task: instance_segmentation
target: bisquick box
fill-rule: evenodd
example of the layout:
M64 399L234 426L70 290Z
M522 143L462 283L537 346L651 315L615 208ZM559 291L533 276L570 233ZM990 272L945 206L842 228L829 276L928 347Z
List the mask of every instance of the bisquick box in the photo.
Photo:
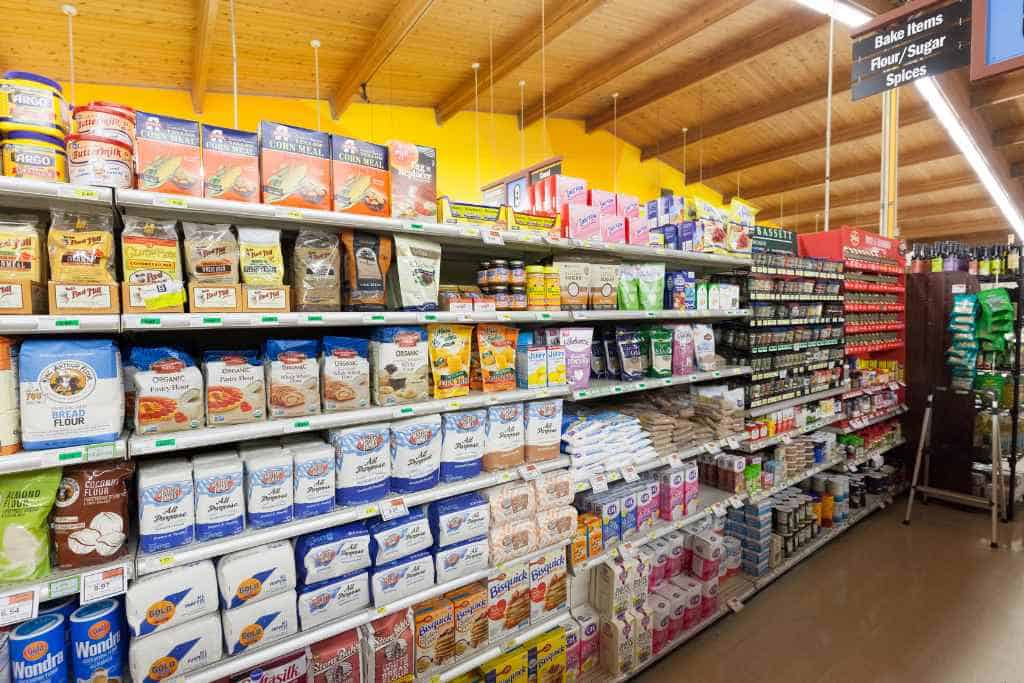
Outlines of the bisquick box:
M179 625L217 611L218 605L218 589L216 572L212 560L202 560L197 562L173 568L134 579L130 582L125 598L126 618L132 637L141 637Z
M300 536L295 541L295 561L300 585L315 584L368 568L372 564L369 550L370 542L370 535L363 521L348 524Z
M436 582L440 584L455 580L478 571L488 569L490 560L489 543L487 536L482 536L442 548L433 549Z
M250 648L264 646L275 641L297 633L299 629L296 606L296 595L293 589L289 591L246 604L237 608L223 611L221 617L225 641L229 655L236 655Z
M297 607L301 630L307 630L323 623L345 616L371 606L368 571L357 571L335 578L306 586L299 590Z
M251 548L222 556L215 562L222 607L227 610L237 608L249 602L261 601L278 594L293 590L297 586L295 563L291 543L285 540Z
M369 525L369 531L371 538L370 553L375 565L385 564L429 548L433 543L429 522L421 508L414 508L405 516L391 520L375 522Z
M428 551L421 551L392 562L374 567L371 572L371 589L374 606L383 606L416 594L434 585L434 559Z
M479 493L471 492L431 503L428 507L428 515L435 546L441 548L481 536L487 536L490 524L490 514L488 501Z
M221 618L216 614L210 614L144 638L132 639L129 648L129 661L132 681L160 681L173 676L181 676L187 681L185 674L220 660L223 654Z

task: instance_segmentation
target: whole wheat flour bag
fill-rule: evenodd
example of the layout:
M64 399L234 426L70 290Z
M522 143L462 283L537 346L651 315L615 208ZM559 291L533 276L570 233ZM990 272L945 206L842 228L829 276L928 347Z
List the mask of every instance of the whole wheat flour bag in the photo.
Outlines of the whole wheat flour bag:
M185 222L183 226L185 261L189 281L196 284L239 284L239 247L229 224L202 224Z
M266 381L268 389L268 407L271 418L312 415L320 413L319 363L318 358L319 344L318 340L279 340L269 339L264 344L263 351Z
M370 378L369 343L367 339L327 336L322 339L321 373L321 387L324 413L368 407L370 403Z
M54 502L61 477L61 468L14 473L0 477L0 570L0 585L46 576L50 570L47 516Z
M109 562L124 555L127 550L125 544L128 532L128 489L134 467L131 461L111 461L66 468L60 483L50 521L55 566L63 569L78 568Z
M344 253L343 301L346 309L356 311L380 311L385 310L387 302L385 290L385 279L392 260L392 242L390 237L350 230L342 230L341 237Z
M339 311L341 306L341 272L340 243L337 235L321 231L303 230L297 235L292 255L292 293L294 310L302 312L313 311Z

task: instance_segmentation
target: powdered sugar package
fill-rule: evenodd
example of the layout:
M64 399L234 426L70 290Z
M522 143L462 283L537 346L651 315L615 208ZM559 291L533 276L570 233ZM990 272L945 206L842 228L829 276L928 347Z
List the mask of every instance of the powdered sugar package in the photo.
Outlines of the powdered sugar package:
M480 474L484 449L487 413L485 409L446 413L442 414L442 444L440 468L440 479L444 482L451 482L471 478Z
M341 506L358 505L380 500L390 492L391 457L390 442L390 423L383 423L329 430L329 439L335 449L336 465L336 503Z
M438 483L442 448L441 427L441 417L437 414L420 417L415 417L397 421L391 424L391 491L397 493L413 493L431 488Z

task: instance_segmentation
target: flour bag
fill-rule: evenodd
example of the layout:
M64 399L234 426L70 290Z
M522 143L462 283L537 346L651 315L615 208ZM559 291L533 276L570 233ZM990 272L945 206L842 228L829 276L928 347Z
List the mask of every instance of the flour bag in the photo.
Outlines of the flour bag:
M9 474L0 478L0 508L5 512L0 518L0 585L47 576L50 570L49 552L50 548L47 521L47 516L55 501L58 487L61 480L61 468Z

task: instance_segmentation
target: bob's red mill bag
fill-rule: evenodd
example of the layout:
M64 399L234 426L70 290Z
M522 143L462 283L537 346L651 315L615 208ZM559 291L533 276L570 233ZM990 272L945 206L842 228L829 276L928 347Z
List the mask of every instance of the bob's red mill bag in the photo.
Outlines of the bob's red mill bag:
M58 488L50 523L56 566L62 569L85 567L108 562L125 555L128 530L128 487L134 468L133 463L125 461L112 461L104 464L86 465L65 468Z

